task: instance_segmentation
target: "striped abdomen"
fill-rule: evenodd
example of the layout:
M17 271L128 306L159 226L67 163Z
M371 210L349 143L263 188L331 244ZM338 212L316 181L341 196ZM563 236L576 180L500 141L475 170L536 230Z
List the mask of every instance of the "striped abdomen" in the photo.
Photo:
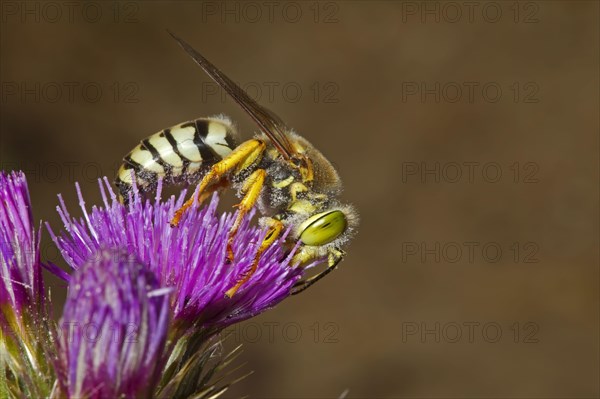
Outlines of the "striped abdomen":
M127 199L134 180L140 192L148 191L155 188L158 178L162 178L164 182L171 183L194 182L209 167L219 161L231 152L237 145L234 127L227 118L202 118L179 124L156 133L143 140L124 158L124 162L119 169L115 183L123 199Z

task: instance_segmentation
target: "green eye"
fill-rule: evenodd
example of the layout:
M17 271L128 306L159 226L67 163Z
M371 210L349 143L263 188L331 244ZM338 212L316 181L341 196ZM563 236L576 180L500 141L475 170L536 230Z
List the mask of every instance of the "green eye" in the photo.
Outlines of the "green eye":
M305 245L317 246L327 244L335 239L346 230L347 224L346 218L343 212L338 210L337 210L326 213L315 215L305 222L306 226L301 232L300 239Z

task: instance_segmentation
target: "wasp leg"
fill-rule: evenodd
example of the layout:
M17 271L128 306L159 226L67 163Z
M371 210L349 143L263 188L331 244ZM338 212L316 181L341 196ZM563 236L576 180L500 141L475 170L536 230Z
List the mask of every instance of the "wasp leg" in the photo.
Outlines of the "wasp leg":
M233 225L229 233L227 245L227 260L229 263L233 263L234 256L232 247L235 236L245 216L253 207L258 199L261 190L263 186L266 175L266 171L263 169L257 169L245 180L241 191L244 195L240 203L234 206L239 209Z
M320 273L306 280L297 282L292 288L291 295L296 295L305 290L335 269L341 261L345 255L344 251L334 248L329 251L328 260L328 267Z
M198 203L202 203L208 198L216 191L218 191L228 186L230 184L229 183L228 179L224 178L217 183L210 186L202 192L197 196Z
M214 164L201 181L198 186L198 197L196 198L193 196L184 203L182 207L177 210L170 223L172 227L177 226L181 218L186 210L191 207L196 199L200 203L206 196L202 195L209 185L213 183L218 183L223 180L226 174L235 168L238 172L253 164L262 154L265 148L265 143L259 140L252 139L245 142L236 148L228 155L218 162Z
M234 286L225 293L227 297L231 298L243 284L247 282L256 271L261 256L264 252L279 236L283 230L284 226L281 221L274 219L269 219L269 228L255 256L251 267L242 274L241 278L239 278Z

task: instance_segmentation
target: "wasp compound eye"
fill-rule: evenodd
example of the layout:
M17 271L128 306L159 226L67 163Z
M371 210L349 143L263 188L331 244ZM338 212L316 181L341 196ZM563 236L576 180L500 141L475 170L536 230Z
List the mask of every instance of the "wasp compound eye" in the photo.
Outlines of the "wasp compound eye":
M329 212L317 214L308 219L303 225L304 225L300 235L300 239L305 245L316 246L324 245L330 243L343 233L347 227L347 220L344 213L339 210L335 210Z
M347 243L355 228L357 215L352 206L340 206L336 198L341 188L339 176L329 161L306 140L294 132L273 112L261 106L221 71L188 44L171 34L178 43L207 74L240 105L257 125L261 133L239 143L234 124L224 115L197 119L166 128L144 139L124 158L115 181L120 193L120 199L124 204L135 190L143 194L155 190L160 183L179 185L197 182L196 194L192 196L176 210L170 222L173 229L177 226L187 209L209 197L214 191L229 187L234 188L241 201L238 205L238 212L227 238L227 263L235 261L234 244L235 238L245 216L258 205L258 209L264 216L269 229L257 251L253 262L224 294L231 298L257 271L262 254L275 243L280 243L278 238L288 227L295 226L291 238L282 244L288 247L298 240L301 244L293 259L295 265L308 264L312 261L327 262L327 268L317 275L298 283L293 293L302 291L335 268L344 256L341 246Z

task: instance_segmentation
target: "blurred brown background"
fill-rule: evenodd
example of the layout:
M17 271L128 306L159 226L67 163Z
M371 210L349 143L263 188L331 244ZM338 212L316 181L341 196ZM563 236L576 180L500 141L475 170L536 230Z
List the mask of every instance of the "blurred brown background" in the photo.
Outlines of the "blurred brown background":
M256 373L234 387L229 396L306 398L337 397L347 390L348 397L579 397L599 397L598 148L599 110L599 7L597 2L278 2L97 2L87 6L61 3L3 1L2 6L0 79L2 83L0 153L3 169L22 168L28 173L35 217L61 227L54 209L61 192L76 213L74 181L81 182L89 206L98 200L95 178L102 173L112 177L116 163L142 138L165 127L197 117L225 113L234 118L248 138L255 129L247 117L212 84L165 32L169 28L184 38L324 152L334 162L345 182L344 200L354 203L361 213L361 229L340 269L309 291L232 330L235 341L246 343L243 358ZM45 258L58 260L46 234Z

